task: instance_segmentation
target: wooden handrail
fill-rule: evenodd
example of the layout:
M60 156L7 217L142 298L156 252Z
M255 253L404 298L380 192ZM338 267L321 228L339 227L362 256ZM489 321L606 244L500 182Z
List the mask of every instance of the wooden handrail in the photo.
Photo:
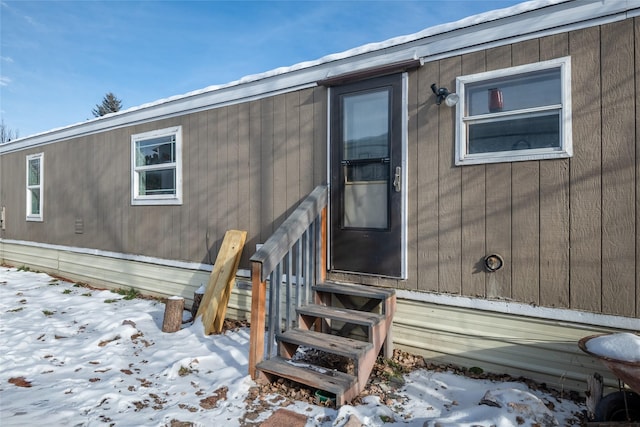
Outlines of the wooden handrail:
M324 280L326 261L326 227L328 190L327 186L317 186L250 259L252 263L252 294L249 363L249 374L254 379L258 379L259 373L255 366L265 358L265 331L267 284L267 280L271 278L269 283L271 287L271 306L275 312L269 312L269 349L282 319L280 312L280 289L283 279L282 265L286 265L287 307L304 303L301 299L300 294L303 287L308 299L311 288L318 279ZM296 261L297 268L293 268L294 255L291 251L295 245L297 248ZM285 329L290 327L289 311L286 318ZM295 298L290 291L292 286L296 287ZM302 258L306 258L306 265L302 265ZM303 255L304 249L309 251Z
M257 262L262 264L262 273L261 280L266 280L276 266L284 257L295 243L309 227L327 204L327 187L323 185L315 188L307 197L263 245L250 259L251 262Z

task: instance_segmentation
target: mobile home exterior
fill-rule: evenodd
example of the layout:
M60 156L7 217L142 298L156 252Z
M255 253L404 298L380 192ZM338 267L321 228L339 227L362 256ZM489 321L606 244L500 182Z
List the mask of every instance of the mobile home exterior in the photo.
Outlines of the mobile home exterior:
M317 185L328 185L330 210L327 276L335 280L397 289L398 306L394 321L394 345L432 360L525 376L567 389L584 390L586 376L602 368L577 349L578 338L603 331L640 331L640 142L640 78L640 5L632 0L530 2L286 68L87 121L0 145L0 262L26 266L80 281L111 287L135 287L148 294L190 296L206 280L226 229L244 229L249 233L228 315L247 319L250 305L249 257ZM435 94L440 87L460 95L453 108Z

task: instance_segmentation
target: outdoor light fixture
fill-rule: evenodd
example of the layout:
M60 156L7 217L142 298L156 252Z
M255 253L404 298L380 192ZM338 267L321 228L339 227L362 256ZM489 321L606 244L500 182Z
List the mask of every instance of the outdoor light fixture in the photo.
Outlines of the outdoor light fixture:
M443 100L448 107L453 107L458 103L459 99L459 94L449 92L448 89L443 87L437 88L435 83L430 86L432 90L436 96L436 105L440 105Z

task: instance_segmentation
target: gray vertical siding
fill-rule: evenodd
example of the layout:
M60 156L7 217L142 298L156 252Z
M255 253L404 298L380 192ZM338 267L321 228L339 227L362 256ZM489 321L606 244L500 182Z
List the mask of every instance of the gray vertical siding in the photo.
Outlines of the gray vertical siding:
M326 179L326 149L316 149L326 142L326 88L314 88L266 99L205 111L82 137L2 156L1 180L12 184L3 186L3 203L7 208L8 226L3 238L91 248L170 259L210 263L214 261L226 229L238 228L248 230L249 236L243 258L244 267L256 244L264 241L308 192ZM183 204L179 206L132 206L130 202L130 139L133 134L180 125L183 131ZM44 151L44 223L25 222L25 155Z
M634 28L632 19L620 23L603 26L601 34L601 55L603 68L609 72L601 79L602 105L602 185L605 190L602 195L602 247L603 273L602 292L602 310L609 313L629 316L636 312L637 290L631 285L635 282L636 276L634 269L629 267L635 263L635 245L637 234L632 232L636 226L636 212L635 194L638 178L635 173L636 156L635 113L638 103L638 97L628 96L635 92L634 51L621 46L632 46L634 39Z
M533 303L540 304L540 262L531 262L538 258L541 237L538 231L541 223L541 201L539 187L541 176L541 167L540 162L517 162L512 165L512 210L513 214L512 223L512 238L513 242L512 253L512 298L519 301L528 301ZM540 60L540 40L536 39L519 44L512 49L512 60L514 66L521 65Z
M461 197L462 215L461 244L462 266L473 266L473 268L462 268L461 286L463 295L485 295L485 275L480 273L481 269L479 265L482 257L478 255L486 252L485 242L486 230L485 224L486 204L485 196L486 192L485 167L481 165L472 165L462 168L461 187L462 185ZM462 74L472 74L486 69L486 55L483 51L463 55L461 59Z
M573 126L573 134L574 144L574 156L571 160L570 177L572 188L570 195L570 233L572 237L570 255L574 267L570 271L570 282L572 286L571 298L572 306L578 309L598 312L602 310L601 289L602 265L601 221L602 211L602 179L601 160L603 147L601 143L601 72L600 27L594 27L588 29L572 33L569 42L569 48L572 55L572 69L581 71L574 74L572 81L572 99L574 115L580 120L580 126Z
M384 283L401 288L512 300L552 307L560 307L633 317L639 316L640 288L638 255L639 235L637 226L639 214L638 85L638 23L637 19L570 32L463 55L425 64L410 79L410 92L418 95L415 110L409 114L417 120L415 126L409 126L409 153L415 153L415 161L409 156L410 180L416 189L410 196L409 249L410 276L418 279ZM574 157L568 159L535 161L455 167L453 157L452 110L435 106L428 85L433 82L452 88L456 76L542 61L569 55L572 61L573 134ZM483 273L480 261L488 253L499 253L506 259L505 267L495 273ZM635 50L619 47L635 45Z
M635 190L636 246L635 272L636 294L635 309L636 317L640 317L640 225L640 184L636 181ZM640 79L636 77L635 81L635 116L635 174L636 180L640 179L640 108L637 107L640 96ZM634 65L635 75L637 76L640 69L640 18L634 19L635 51L635 67Z

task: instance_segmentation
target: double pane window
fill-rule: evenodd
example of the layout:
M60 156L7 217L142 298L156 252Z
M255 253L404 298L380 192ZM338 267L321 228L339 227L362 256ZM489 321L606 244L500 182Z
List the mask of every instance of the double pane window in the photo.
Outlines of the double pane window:
M26 171L26 219L29 221L42 221L43 217L42 213L43 207L43 187L42 183L43 173L43 153L27 156Z
M139 134L132 136L132 182L133 204L181 204L181 127L167 129Z
M571 133L570 70L568 57L560 59L468 76L458 77L457 89L461 99L458 109L458 122L456 152L456 165L568 157L572 155Z

